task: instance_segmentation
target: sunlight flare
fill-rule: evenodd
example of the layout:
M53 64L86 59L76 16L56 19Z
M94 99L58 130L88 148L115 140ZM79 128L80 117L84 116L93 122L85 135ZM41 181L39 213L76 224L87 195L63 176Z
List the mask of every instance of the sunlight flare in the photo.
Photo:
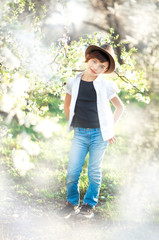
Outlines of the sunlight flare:
M23 132L17 136L17 141L21 147L22 146L25 149L30 156L35 156L39 155L40 151L40 148L37 143L32 141L31 138L31 136L25 132Z
M33 168L34 168L34 164L30 162L30 159L28 154L25 150L19 149L17 150L13 150L12 154L12 158L15 168L19 171L20 175L24 176L27 172L29 170Z
M35 131L41 133L42 133L45 138L50 138L52 136L53 132L59 132L61 127L60 126L60 125L56 123L56 122L49 119L44 119L40 121L34 128Z

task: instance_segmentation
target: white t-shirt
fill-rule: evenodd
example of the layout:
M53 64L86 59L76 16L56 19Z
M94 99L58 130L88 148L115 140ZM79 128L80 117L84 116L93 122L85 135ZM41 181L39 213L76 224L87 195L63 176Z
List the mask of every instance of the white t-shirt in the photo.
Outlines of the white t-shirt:
M109 102L112 98L116 96L116 93L120 91L119 90L115 82L111 81L105 79L101 73L93 82L95 90L96 90L97 98L97 108L100 126L103 139L105 141L113 137L114 135L114 121L113 116ZM72 96L71 97L70 113L69 117L68 126L68 132L69 132L74 129L71 125L74 113L76 101L77 99L79 88L81 77L83 73L78 74L75 78L69 78L66 85L66 93L67 93Z

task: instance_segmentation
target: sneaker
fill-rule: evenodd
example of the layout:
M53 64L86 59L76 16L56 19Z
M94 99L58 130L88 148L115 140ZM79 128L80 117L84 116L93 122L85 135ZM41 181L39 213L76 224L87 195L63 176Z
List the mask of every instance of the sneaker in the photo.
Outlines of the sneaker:
M77 215L80 211L79 206L75 206L71 205L68 201L67 204L64 208L60 210L58 215L61 217L65 218L66 219L71 218L69 217L73 216Z
M76 216L79 218L85 218L90 219L94 217L94 214L93 209L95 209L86 203L84 206L83 204L78 215Z

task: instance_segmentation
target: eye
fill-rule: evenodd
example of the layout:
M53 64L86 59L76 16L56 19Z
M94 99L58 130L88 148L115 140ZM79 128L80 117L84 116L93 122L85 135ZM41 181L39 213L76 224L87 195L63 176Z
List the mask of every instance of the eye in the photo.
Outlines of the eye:
M102 65L102 66L99 67L102 69L104 69L106 67Z
M96 63L96 60L93 60L93 63Z

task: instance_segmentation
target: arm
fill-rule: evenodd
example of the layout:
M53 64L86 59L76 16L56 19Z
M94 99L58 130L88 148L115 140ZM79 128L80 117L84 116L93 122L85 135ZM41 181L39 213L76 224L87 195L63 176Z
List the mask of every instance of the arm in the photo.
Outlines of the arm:
M121 100L118 96L116 96L112 98L111 101L114 107L115 107L114 116L114 123L116 123L120 118L124 110L124 106Z
M124 110L124 106L121 100L118 96L116 96L112 98L111 101L114 107L115 107L114 116L113 114L114 119L114 123L116 123L120 118ZM114 143L116 140L115 136L113 137L112 138L108 140L110 144Z
M65 114L67 117L68 120L69 118L70 109L71 99L71 95L67 93L66 93L65 97L64 106L64 110Z

